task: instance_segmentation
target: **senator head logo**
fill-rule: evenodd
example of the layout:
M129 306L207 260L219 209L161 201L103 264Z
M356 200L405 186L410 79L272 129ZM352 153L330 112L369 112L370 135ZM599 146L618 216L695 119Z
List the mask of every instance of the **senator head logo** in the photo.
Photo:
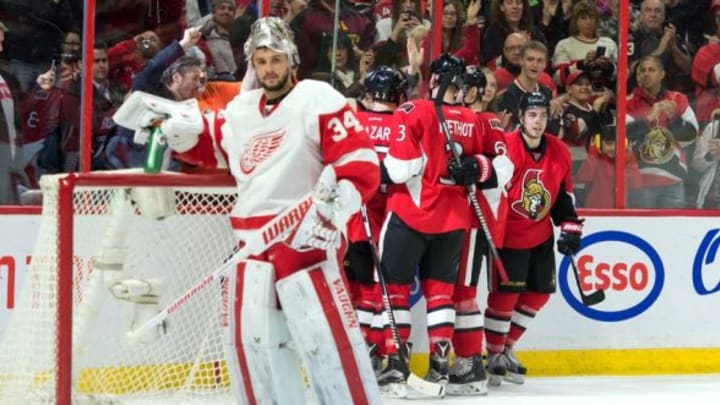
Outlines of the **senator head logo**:
M541 170L534 169L526 171L523 181L523 188L520 200L512 202L511 206L514 211L523 216L533 220L540 219L546 216L550 208L550 202L551 196L540 179Z
M665 277L664 266L658 252L645 240L635 235L620 231L603 231L588 235L583 239L581 249L576 255L578 269L581 286L584 292L589 293L598 289L604 289L607 297L603 302L591 308L582 304L576 290L569 259L565 258L561 261L558 280L561 293L570 306L581 315L598 321L611 322L622 321L638 316L652 306L662 291Z

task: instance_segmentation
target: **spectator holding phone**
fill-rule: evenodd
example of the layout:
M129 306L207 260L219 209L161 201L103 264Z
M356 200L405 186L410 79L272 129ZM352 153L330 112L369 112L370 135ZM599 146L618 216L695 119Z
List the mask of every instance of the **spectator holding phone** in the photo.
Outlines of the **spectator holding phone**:
M555 72L554 76L557 83L562 86L567 81L567 77L573 70L581 70L588 73L590 79L596 89L601 89L605 87L611 87L612 79L616 74L617 56L618 52L616 43L610 38L598 36L597 32L599 13L595 3L587 0L583 0L574 5L570 25L570 36L558 42L552 58L552 65Z
M417 26L421 24L430 29L431 22L422 18L422 14L421 5L419 0L393 0L391 4L391 16L377 21L375 25L376 33L375 42L390 41L403 47L408 33Z
M699 191L697 201L697 208L707 208L716 209L720 208L720 166L717 161L720 161L720 108L714 112L712 121L707 125L698 140L694 155L692 161L692 168L703 174L702 175L699 183Z

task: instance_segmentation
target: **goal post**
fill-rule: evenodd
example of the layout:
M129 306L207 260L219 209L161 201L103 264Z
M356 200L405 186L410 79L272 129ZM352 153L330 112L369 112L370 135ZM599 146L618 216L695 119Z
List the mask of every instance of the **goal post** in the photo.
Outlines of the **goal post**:
M42 178L43 206L37 240L25 282L0 345L0 403L61 404L204 403L208 401L233 402L224 352L231 349L225 336L223 316L227 309L227 297L223 297L223 279L188 298L161 327L133 342L125 338L128 332L186 292L230 257L237 246L228 217L237 198L234 180L228 175L147 174L120 172L94 172L46 176Z

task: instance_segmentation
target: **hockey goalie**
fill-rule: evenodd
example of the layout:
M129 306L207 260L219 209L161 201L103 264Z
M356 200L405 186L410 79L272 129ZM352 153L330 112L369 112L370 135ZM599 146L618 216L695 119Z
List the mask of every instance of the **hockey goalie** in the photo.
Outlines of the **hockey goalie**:
M231 223L242 251L244 244L262 228L265 240L275 241L274 234L287 232L289 236L279 243L269 243L257 254L236 263L229 275L230 315L227 330L227 361L233 388L240 403L265 403L296 404L304 402L305 394L298 354L308 375L315 394L322 404L378 404L381 400L367 351L338 262L346 250L343 235L347 221L379 186L378 160L372 144L343 96L324 83L310 80L296 81L293 73L300 59L290 29L279 18L267 17L255 22L245 46L250 72L244 84L254 79L260 88L243 92L230 103L224 112L204 117L204 132L165 130L179 127L166 123L176 119L159 113L168 146L179 160L204 168L227 168L236 179L238 199L231 216ZM312 204L297 210L290 209L310 193ZM290 213L279 220L277 215L289 209ZM274 221L278 224L267 231L267 225Z

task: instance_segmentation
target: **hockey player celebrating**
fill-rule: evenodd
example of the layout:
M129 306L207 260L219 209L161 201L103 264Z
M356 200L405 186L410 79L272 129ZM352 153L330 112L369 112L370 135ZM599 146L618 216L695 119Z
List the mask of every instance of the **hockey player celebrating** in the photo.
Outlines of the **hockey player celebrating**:
M508 156L516 167L507 191L509 206L503 247L499 252L509 279L507 283L500 281L488 295L485 324L488 358L489 385L500 385L503 378L513 383L523 383L526 369L515 356L513 348L537 313L547 302L550 296L556 289L553 223L560 227L561 233L556 245L561 254L572 255L579 249L583 223L578 217L573 203L571 173L571 158L567 147L556 137L546 132L550 104L543 94L529 91L521 97L519 110L520 128L506 136Z
M455 316L452 299L464 230L469 222L471 213L464 186L479 183L492 183L496 181L490 159L482 154L482 134L472 111L455 103L457 93L461 90L464 67L462 60L448 54L443 54L431 64L430 94L443 102L442 108L455 147L462 150L461 164L456 164L440 127L433 100L414 100L401 105L397 111L399 125L397 137L391 140L389 152L384 161L390 179L398 185L388 199L387 214L381 234L381 250L382 266L388 270L387 283L401 340L406 341L410 333L409 297L415 270L418 266L422 291L426 301L430 350L430 369L426 377L430 381L447 383L449 376L448 354L450 350ZM379 377L380 385L402 384L407 376L404 354L392 353L388 357L387 367ZM441 93L441 87L448 90Z
M239 199L232 212L231 223L241 244L278 214L295 206L273 232L293 231L290 238L267 247L263 253L238 263L230 291L234 292L230 307L228 368L240 403L267 403L290 404L302 403L305 397L302 377L289 340L302 359L320 404L378 404L381 400L375 377L339 265L344 250L339 239L347 221L379 187L378 159L370 141L345 98L325 83L308 80L296 82L292 73L300 61L290 28L280 18L268 17L255 21L245 47L245 55L260 88L242 93L229 103L223 116L211 117L202 135L168 136L168 144L180 157L200 166L228 166L236 181ZM312 205L295 205L309 193Z
M356 310L374 365L379 365L382 356L385 352L385 338L383 330L383 309L379 287L374 280L373 273L374 265L370 243L376 244L379 238L380 229L385 215L385 210L390 181L382 162L388 150L390 139L397 136L398 128L394 112L399 104L405 101L409 84L404 74L396 68L381 66L369 72L364 80L365 96L358 104L357 117L375 145L375 150L381 163L381 180L380 189L371 200L366 203L367 212L373 239L369 242L361 215L357 214L351 218L348 227L348 250L345 257L345 268L353 293Z
M480 227L479 219L473 213L471 227L467 230L463 243L457 281L453 297L456 313L454 334L452 342L455 354L455 359L450 371L447 393L451 395L483 395L487 393L485 368L482 361L483 325L482 313L477 304L477 289L484 254L488 255L488 241ZM482 213L487 223L496 247L501 247L507 210L507 202L503 187L512 176L513 166L506 155L506 147L501 123L494 114L483 110L483 96L487 82L484 74L474 66L468 66L464 74L464 89L463 96L464 104L476 113L478 124L481 128L483 148L492 159L498 182L497 187L491 189L479 190L476 194Z

